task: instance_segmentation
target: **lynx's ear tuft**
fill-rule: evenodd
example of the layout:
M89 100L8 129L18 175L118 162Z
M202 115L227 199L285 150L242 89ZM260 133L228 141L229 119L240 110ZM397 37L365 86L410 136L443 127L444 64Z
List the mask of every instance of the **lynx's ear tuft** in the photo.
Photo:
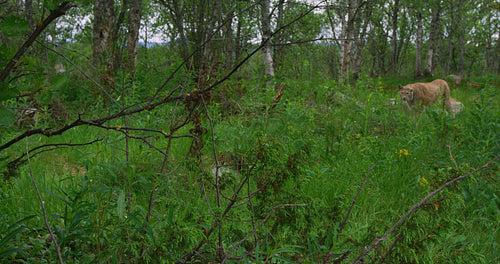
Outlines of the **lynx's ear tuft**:
M403 87L401 84L398 84L399 89L400 91Z

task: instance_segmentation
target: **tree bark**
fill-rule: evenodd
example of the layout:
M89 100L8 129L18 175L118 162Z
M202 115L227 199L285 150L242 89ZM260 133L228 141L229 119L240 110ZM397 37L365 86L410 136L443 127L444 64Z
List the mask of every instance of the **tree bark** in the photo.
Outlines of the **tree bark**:
M457 45L459 61L457 69L457 75L459 75L463 76L464 66L465 43L464 36L465 32L463 22L464 19L463 16L464 11L463 6L466 2L463 0L458 0L457 3L457 8L458 6L456 20L459 31L457 35Z
M271 27L270 23L271 19L270 14L270 0L263 0L261 8L262 20L262 42L264 45L262 49L264 68L264 73L267 78L272 78L274 75L274 70L270 39L271 35Z
M352 69L353 75L353 79L358 79L361 68L361 62L362 54L361 54L366 42L364 39L367 34L368 26L370 19L372 13L373 5L372 1L364 2L358 1L358 11L365 2L368 5L364 8L364 12L359 13L364 15L362 20L360 15L358 21L360 21L356 27L358 29L356 35L355 46L355 50L353 58L353 65ZM361 27L361 31L359 30Z
M416 14L417 20L417 28L416 49L416 60L415 71L414 75L415 79L419 79L423 77L422 66L422 46L423 32L423 28L422 13L418 10Z
M395 0L394 3L394 7L393 5L391 20L392 18L392 41L391 39L392 46L391 55L392 71L395 75L398 71L398 63L399 65L398 58L397 38L398 24L399 4L399 0Z
M142 0L130 0L129 19L128 27L127 48L127 59L126 63L127 65L127 69L133 77L135 75L137 56L137 52L139 36L139 32L141 21L141 8Z
M283 46L279 45L283 42L283 36L282 31L280 31L274 36L273 40L273 44L275 44L274 51L274 58L273 62L275 67L279 68L283 65L284 61L284 50ZM283 26L284 22L284 15L285 11L284 8L285 0L279 0L278 3L277 9L276 28L280 28Z
M437 60L438 47L439 41L439 31L440 21L441 1L436 1L432 11L431 26L429 38L429 45L426 58L426 65L424 73L425 76L433 76L433 71L435 68Z
M114 1L102 0L95 0L94 5L93 37L93 61L95 66L103 66L105 72L111 72L113 67L112 53L111 49L113 44L114 36L113 37L116 17L114 10Z
M351 56L352 52L353 40L355 32L354 24L356 15L356 9L354 0L348 0L348 11L346 15L347 17L343 17L342 22L342 26L341 42L342 44L341 49L340 72L340 77L341 81L348 80L351 69Z
M494 58L497 65L497 74L500 74L500 37L499 38L498 36L497 41L494 54ZM500 36L500 27L498 32L499 36Z

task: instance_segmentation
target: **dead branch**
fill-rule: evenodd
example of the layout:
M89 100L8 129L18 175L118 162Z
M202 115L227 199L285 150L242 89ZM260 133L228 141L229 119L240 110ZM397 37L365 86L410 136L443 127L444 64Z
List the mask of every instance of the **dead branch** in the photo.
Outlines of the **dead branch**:
M285 86L285 83L281 83L278 90L276 95L271 103L271 105L270 109L274 109L279 102L283 94Z
M466 178L487 167L496 160L500 158L500 154L482 166L471 172L465 175L456 178L452 180L447 182L424 198L411 208L406 214L401 217L399 221L388 230L380 239L376 239L374 243L368 247L364 248L359 257L352 263L355 264L360 263L364 256L365 256L375 247L380 243L385 240L386 240L388 236L408 218L411 214L422 206L426 202L431 198L440 192L445 188L454 183L465 178Z

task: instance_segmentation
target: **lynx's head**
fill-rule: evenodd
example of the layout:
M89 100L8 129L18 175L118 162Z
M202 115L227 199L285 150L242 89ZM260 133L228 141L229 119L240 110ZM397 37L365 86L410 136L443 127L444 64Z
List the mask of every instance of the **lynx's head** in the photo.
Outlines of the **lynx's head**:
M399 94L402 100L406 102L410 102L413 101L414 97L414 89L411 87L403 87L403 86L399 84Z

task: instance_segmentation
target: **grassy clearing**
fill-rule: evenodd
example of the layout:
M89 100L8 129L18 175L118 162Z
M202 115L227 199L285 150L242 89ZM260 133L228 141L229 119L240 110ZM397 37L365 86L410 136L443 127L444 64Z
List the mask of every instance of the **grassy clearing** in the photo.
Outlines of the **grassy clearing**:
M208 111L214 128L213 137L208 117L202 119L204 145L199 160L188 154L193 140L186 138L173 140L165 176L160 174L163 157L140 140L130 139L127 147L123 133L91 127L78 127L57 138L33 137L31 141L62 142L85 142L99 138L103 141L92 145L41 153L30 161L56 234L63 248L63 257L68 263L111 262L174 262L185 258L185 254L204 241L193 261L204 262L217 259L219 240L227 253L237 241L244 241L233 251L234 262L312 263L334 260L347 251L353 251L347 259L352 261L363 248L382 236L408 209L430 192L449 180L472 171L500 153L500 113L498 83L494 78L473 80L479 87L466 83L452 89L452 95L465 105L465 111L452 118L437 105L412 118L403 111L396 94L397 80L363 78L353 86L342 86L327 80L287 81L284 95L276 108L268 109L275 91L264 91L248 81L229 84L215 93ZM500 263L500 202L498 162L488 168L445 190L422 207L365 259L370 263L378 261L389 251L385 263ZM55 249L47 240L40 207L26 166L21 166L16 177L1 184L0 231L0 259L19 263L55 259ZM166 107L128 119L130 126L168 130L168 116L175 110ZM231 197L243 181L243 190L235 201L239 205L219 218L221 238L208 233L214 222L214 215L220 216L232 201L221 197ZM211 169L215 164L212 140L220 163L228 166L220 178L221 194L218 198ZM374 165L341 234L337 232L348 211L362 181ZM150 141L163 150L167 149L168 139L152 133ZM151 221L146 223L151 190L157 188ZM263 219L267 220L247 239L243 240ZM26 146L19 144L12 152L22 150ZM189 127L175 135L189 134ZM288 204L307 204L307 206L282 206Z

